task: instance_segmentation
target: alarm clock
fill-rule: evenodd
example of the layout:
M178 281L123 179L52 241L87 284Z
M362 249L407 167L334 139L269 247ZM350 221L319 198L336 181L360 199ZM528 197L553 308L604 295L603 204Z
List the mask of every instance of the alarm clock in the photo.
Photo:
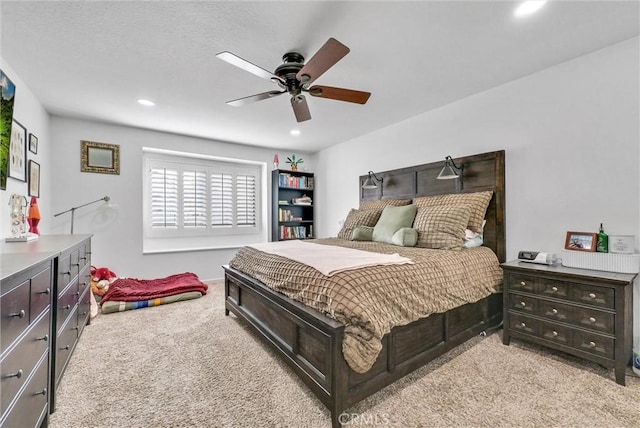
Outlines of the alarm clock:
M549 253L532 251L519 251L518 256L518 261L533 263L551 265L555 264L557 260L557 256L553 253Z

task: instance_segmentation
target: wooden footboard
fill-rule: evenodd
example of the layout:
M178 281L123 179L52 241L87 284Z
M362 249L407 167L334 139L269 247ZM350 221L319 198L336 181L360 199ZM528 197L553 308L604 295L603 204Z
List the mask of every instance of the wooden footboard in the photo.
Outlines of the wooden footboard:
M344 333L344 325L269 288L260 282L228 266L224 266L225 272L225 314L232 312L245 321L291 366L296 373L331 412L332 426L340 427L340 415L350 407L486 329L498 326L502 318L502 293L492 295L476 303L465 305L444 313L432 315L408 325L395 328L383 338L383 349L371 370L363 374L354 372L347 364L342 353L342 341Z

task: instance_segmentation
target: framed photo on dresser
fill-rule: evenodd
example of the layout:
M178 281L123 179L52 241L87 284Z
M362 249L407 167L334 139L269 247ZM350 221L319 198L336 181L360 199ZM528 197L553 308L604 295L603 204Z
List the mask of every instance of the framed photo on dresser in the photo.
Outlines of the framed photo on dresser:
M582 251L589 252L594 252L596 249L597 237L596 233L585 232L581 232L569 231L566 235L565 245L565 249L570 250Z

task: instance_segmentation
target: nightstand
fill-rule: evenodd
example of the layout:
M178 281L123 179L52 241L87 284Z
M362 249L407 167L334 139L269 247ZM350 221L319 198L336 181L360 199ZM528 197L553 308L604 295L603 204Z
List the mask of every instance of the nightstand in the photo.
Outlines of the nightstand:
M633 282L637 274L614 273L565 267L559 265L551 266L512 261L501 265L504 272L504 321L503 344L509 345L511 337L528 341L595 362L605 367L615 369L616 383L625 386L625 372L632 355Z

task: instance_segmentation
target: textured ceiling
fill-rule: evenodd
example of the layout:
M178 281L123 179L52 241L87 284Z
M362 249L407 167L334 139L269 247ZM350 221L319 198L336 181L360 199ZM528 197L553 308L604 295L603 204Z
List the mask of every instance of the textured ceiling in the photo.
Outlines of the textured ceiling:
M633 37L639 34L639 5L637 1L550 1L538 14L519 20L512 16L517 2L500 1L336 2L295 2L131 1L81 2L75 1L33 2L1 2L1 55L29 87L50 113L258 146L315 151L370 132L587 53ZM240 107L227 106L226 101L278 88L273 84L216 58L214 54L227 49L265 69L274 71L287 51L296 51L309 58L332 36L351 48L350 53L313 83L367 91L373 93L366 106L307 96L313 120L297 124L286 95ZM145 97L158 103L154 108L142 107L134 101ZM294 127L302 132L297 138L289 134Z

